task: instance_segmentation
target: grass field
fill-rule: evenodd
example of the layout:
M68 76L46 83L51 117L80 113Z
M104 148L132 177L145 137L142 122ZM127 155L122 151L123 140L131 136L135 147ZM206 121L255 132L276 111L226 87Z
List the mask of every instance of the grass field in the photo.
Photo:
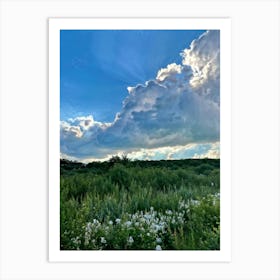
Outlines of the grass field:
M130 161L126 158L113 157L108 162L95 162L87 164L61 160L60 191L60 210L61 250L220 250L220 160L208 159L197 159L154 161Z

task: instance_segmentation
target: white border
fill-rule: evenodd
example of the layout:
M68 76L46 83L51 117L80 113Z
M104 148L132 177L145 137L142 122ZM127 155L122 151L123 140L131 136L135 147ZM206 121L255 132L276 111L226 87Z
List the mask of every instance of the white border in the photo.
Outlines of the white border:
M53 18L49 20L49 261L56 262L62 261L71 262L86 262L90 261L97 262L140 262L214 262L229 262L231 259L231 197L230 193L231 177L231 96L231 69L230 65L231 59L231 40L230 19L226 18L212 19L160 18L156 19L146 18L126 18L64 19ZM61 251L59 244L60 242L59 209L59 126L60 66L60 30L64 29L162 29L220 29L221 51L221 133L220 137L221 151L221 246L219 251L104 251Z
M280 238L279 148L279 100L279 66L280 2L276 0L226 0L222 1L208 0L154 0L134 0L130 1L110 0L56 0L0 0L0 142L1 148L0 173L0 280L25 279L33 280L44 279L59 279L70 280L85 279L124 280L138 279L168 280L172 279L211 280L273 280L280 279ZM232 261L228 263L58 263L49 263L48 258L48 148L48 31L48 17L77 17L81 18L116 17L223 17L230 16L232 24L232 219ZM19 160L21 166L15 165L15 159Z

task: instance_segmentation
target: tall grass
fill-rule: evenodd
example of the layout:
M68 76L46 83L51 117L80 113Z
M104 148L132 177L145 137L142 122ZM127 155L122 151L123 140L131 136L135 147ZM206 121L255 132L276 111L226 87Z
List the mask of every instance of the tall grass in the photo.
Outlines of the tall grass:
M61 165L60 196L61 250L95 250L99 249L108 250L138 250L142 249L151 250L155 249L178 250L219 250L220 236L219 230L220 218L219 189L219 160L183 160L179 161L96 163L82 165L64 161Z

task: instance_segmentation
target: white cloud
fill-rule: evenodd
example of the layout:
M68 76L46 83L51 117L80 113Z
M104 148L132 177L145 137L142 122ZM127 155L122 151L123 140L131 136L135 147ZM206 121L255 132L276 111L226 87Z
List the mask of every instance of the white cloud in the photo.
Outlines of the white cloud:
M92 116L80 117L61 122L61 152L70 156L82 159L91 158L105 158L112 154L120 153L124 151L129 154L140 154L147 158L152 158L159 155L157 149L161 149L162 155L169 157L176 156L175 147L193 144L213 143L219 141L220 110L219 105L219 79L220 75L219 62L219 31L208 31L192 43L189 49L185 49L182 53L182 65L173 63L164 68L159 70L155 79L148 81L143 85L131 86L127 88L129 94L123 102L122 110L117 114L113 123L103 123L95 121ZM172 153L163 153L165 147L172 147ZM197 156L203 154L208 155L209 151L199 150ZM187 152L181 156L192 157Z
M70 136L80 138L84 136L85 138L87 135L87 131L90 131L91 134L93 131L97 132L101 130L105 129L112 124L108 123L106 123L98 122L93 120L93 116L90 115L85 117L83 116L81 117L71 118L66 121L61 121L60 123L61 135L64 136Z
M203 152L205 156L203 157L214 158L219 158L218 152L217 154L211 153L211 151L217 150L218 143L205 143L201 144L190 144L186 145L170 146L158 148L150 149L143 149L129 153L127 154L128 158L132 159L149 160L158 160L165 159L172 160L188 158L197 158L197 155Z
M192 72L192 76L190 80L190 84L194 89L194 91L204 96L206 96L219 104L220 97L220 35L219 31L207 31L198 38L191 43L190 48L184 50L181 54L183 58L182 64L191 66Z
M66 138L67 136L72 137L81 138L83 134L81 130L80 126L71 125L70 123L63 121L62 121L60 125L62 134L61 135Z
M158 148L144 149L144 148L129 152L120 151L113 153L107 153L105 157L100 157L88 158L82 161L86 163L96 160L103 161L107 161L113 156L117 155L121 157L124 153L130 160L160 160L164 159L169 160L175 160L189 158L210 158L214 159L219 158L219 141L214 143L209 143L193 144L173 146L162 147ZM74 157L70 157L65 154L61 154L61 158L72 160L78 160Z
M160 69L157 74L156 80L160 81L161 82L165 80L166 78L170 78L171 76L171 79L178 74L181 74L182 70L182 65L179 65L175 63L173 63L168 65L166 66L168 67Z

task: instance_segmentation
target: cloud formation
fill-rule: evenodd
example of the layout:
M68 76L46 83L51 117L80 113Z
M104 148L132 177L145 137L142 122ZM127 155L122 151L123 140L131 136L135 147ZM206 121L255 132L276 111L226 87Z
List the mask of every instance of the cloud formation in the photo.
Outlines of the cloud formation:
M184 153L179 149L182 157L195 157L211 155L210 151L214 149L210 143L218 143L220 132L219 126L220 122L220 60L220 48L219 31L212 31L206 32L191 43L190 47L182 51L182 64L173 63L159 70L154 80L149 80L144 84L128 87L128 95L123 102L121 111L116 114L115 120L111 123L96 122L92 116L75 118L60 122L61 133L61 153L80 160L92 158L101 159L122 152L133 155L140 155L145 150L149 158L154 158L151 154L157 151L167 149L170 154L162 153L167 158L176 158L175 147L181 146L184 151L189 151L190 145L194 145L199 153ZM218 148L212 153L212 157L218 157ZM198 149L204 145L207 149L202 151ZM172 150L174 156L170 157L171 152L166 147Z
M127 157L131 159L148 160L163 160L161 159L175 160L189 158L219 158L219 143L195 144L190 144L183 146L169 146L160 148L150 149L143 149L129 153L128 152Z

